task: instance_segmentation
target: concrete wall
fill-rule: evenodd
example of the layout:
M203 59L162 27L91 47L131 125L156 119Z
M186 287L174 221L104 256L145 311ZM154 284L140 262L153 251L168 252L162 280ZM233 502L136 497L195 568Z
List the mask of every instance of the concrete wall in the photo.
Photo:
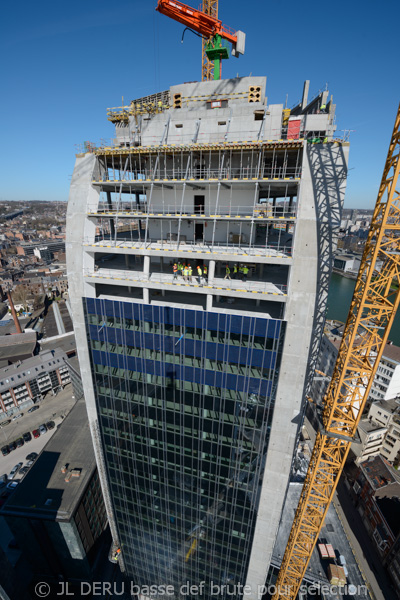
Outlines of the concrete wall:
M218 195L218 210L217 214L224 214L221 209L225 208L228 212L229 209L236 210L240 207L246 208L253 207L256 199L258 201L258 194L255 194L254 187L244 184L237 188L227 189L221 186L218 194L218 189L217 185L208 185L203 189L192 189L190 185L186 185L182 203L183 186L180 185L176 190L163 188L162 194L154 188L151 198L149 191L147 197L151 211L156 213L166 207L170 206L175 207L179 210L182 204L188 211L194 211L194 197L200 195L204 196L205 204L204 203L205 211L214 214ZM196 185L202 185L198 181Z
M94 206L98 198L98 192L91 184L96 167L96 156L88 154L82 157L77 158L71 182L70 193L67 212L66 253L70 298L77 349L88 417L106 510L112 537L118 543L117 533L115 527L110 494L107 482L105 463L100 438L95 398L93 386L83 310L82 296L95 297L95 288L93 284L86 283L84 277L84 270L88 268L94 269L94 255L84 252L81 241L87 238L94 238L95 230L95 224L86 217L87 205Z
M167 111L149 117L145 115L141 118L142 145L160 144L165 128L168 122L168 134L163 143L173 144L191 143L197 131L197 141L201 143L223 141L241 141L258 139L262 121L255 118L254 110L262 111L267 108L265 95L266 77L244 77L227 80L181 84L170 88L172 106L174 94L182 93L182 109L171 108ZM263 129L265 134L260 139L281 139L282 111L283 105L269 106ZM250 86L257 86L261 88L259 102L249 102L248 95ZM224 100L228 96L227 106L222 108L211 108L207 101L211 98ZM133 116L130 121L131 132L135 130L136 123Z
M215 228L214 243L232 243L231 235L240 234L244 237L247 244L250 240L251 225L246 222L230 222L228 223L223 221L216 224ZM149 238L154 241L161 239L166 240L169 233L177 233L178 229L178 219L171 222L158 220L149 220ZM186 236L186 241L194 241L194 229L196 223L204 223L204 239L207 243L212 241L214 227L212 222L200 221L195 220L190 223L182 221L180 232L180 236L181 242L184 236ZM255 231L254 226L252 236L254 241Z
M255 535L252 549L247 582L253 593L248 598L254 600L259 597L256 590L265 583L290 475L294 448L304 410L304 393L308 380L310 354L316 329L315 316L318 312L324 314L327 296L321 297L319 290L322 269L321 258L330 249L325 246L333 241L332 237L321 237L321 229L340 224L340 219L330 212L329 207L342 206L347 172L347 153L338 155L325 145L318 144L304 152L303 164L299 195L297 224L295 228L293 262L290 272L288 296L285 312L285 318L287 325L273 419ZM321 207L326 207L326 212L321 212ZM321 171L316 173L317 163ZM327 179L328 171L332 180Z

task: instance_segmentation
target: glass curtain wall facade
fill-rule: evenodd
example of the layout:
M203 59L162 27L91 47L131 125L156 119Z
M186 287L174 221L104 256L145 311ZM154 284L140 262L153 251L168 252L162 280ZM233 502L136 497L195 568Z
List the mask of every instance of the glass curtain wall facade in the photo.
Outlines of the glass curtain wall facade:
M245 581L254 531L261 484L274 406L274 396L279 370L285 323L279 320L87 298L83 302L100 429L115 517L127 574L138 585L173 585L176 590L187 581L197 586L206 581L205 594L209 585L233 585Z

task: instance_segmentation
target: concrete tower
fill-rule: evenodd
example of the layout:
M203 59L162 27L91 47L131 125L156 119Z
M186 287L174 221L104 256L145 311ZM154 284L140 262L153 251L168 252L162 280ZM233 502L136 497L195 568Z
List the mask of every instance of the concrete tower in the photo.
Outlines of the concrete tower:
M307 103L308 81L300 104L290 111L267 102L264 76L177 85L168 91L136 100L122 109L108 111L108 119L116 125L116 138L109 147L91 148L77 157L71 185L67 219L67 261L71 302L88 414L114 542L121 546L121 566L137 585L173 585L177 598L181 584L203 585L206 597L212 585L249 585L256 599L258 587L264 584L289 479L294 446L319 345L325 312L335 228L339 226L346 180L348 144L334 138L334 107L326 90ZM174 265L191 265L192 276L173 275Z

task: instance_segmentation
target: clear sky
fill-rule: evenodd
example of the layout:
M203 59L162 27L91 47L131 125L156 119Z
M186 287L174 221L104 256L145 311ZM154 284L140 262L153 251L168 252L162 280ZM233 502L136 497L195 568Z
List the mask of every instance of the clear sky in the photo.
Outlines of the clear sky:
M77 145L87 140L94 142L113 138L113 125L106 120L106 108L120 106L123 95L126 105L132 99L166 89L173 84L200 79L201 51L199 38L187 31L181 44L183 26L155 12L156 0L120 0L114 3L102 0L24 1L3 4L0 32L2 82L0 100L2 119L0 200L22 199L67 200ZM348 185L345 203L347 207L372 208L375 202L400 96L397 24L399 13L397 0L378 2L350 0L296 2L269 0L219 0L219 15L223 23L246 33L246 55L223 62L223 77L267 75L267 99L271 103L284 103L288 94L288 107L300 100L304 79L311 79L311 97L327 84L337 106L337 130L352 130ZM198 6L200 0L192 0L191 5Z

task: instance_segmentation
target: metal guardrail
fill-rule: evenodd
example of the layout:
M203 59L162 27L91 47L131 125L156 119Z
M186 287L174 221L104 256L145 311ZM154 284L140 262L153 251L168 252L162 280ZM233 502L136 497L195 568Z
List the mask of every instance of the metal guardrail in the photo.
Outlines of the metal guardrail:
M94 183L109 182L143 182L163 180L174 181L209 181L227 180L232 181L243 181L263 179L272 179L295 180L301 178L301 168L280 166L276 165L257 168L244 167L215 169L199 168L192 168L188 170L179 168L175 169L165 169L161 167L156 170L152 169L126 170L115 168L109 168L107 173L99 174L98 178L93 179Z
M222 217L238 217L260 219L294 219L296 216L296 206L288 207L274 207L266 203L255 207L224 205L204 208L194 207L193 203L189 205L182 205L178 203L173 204L148 206L144 202L137 206L133 205L127 206L122 203L118 206L115 202L111 208L106 202L99 202L97 205L88 205L88 214L103 214L107 215L118 214L133 214L144 217L148 215L153 216L165 216L176 217L176 216L217 218Z
M179 242L164 240L151 241L151 239L134 241L130 239L120 239L115 240L107 239L96 240L85 238L83 245L108 248L124 248L144 250L164 250L177 253L186 252L205 254L221 254L247 256L256 256L286 258L291 258L292 254L292 247L275 243L257 246L256 245L250 246L244 243L242 245L216 242L214 244L190 241L184 242Z

